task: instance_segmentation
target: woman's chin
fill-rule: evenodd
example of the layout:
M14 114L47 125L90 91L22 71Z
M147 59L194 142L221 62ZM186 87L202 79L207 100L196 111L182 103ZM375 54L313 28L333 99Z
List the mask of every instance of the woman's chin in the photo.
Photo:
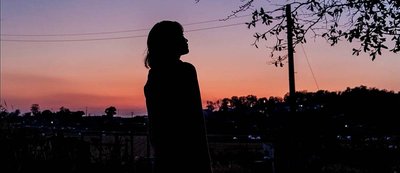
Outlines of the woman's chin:
M189 53L189 50L188 49L183 51L182 50L181 55L185 55Z

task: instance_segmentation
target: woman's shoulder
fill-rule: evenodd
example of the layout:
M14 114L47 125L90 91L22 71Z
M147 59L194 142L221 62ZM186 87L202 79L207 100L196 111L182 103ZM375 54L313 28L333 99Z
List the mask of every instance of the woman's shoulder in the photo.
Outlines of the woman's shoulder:
M192 71L196 71L196 69L194 65L188 62L182 62L181 65L184 70Z
M196 73L196 69L194 65L188 62L186 62L180 61L180 62L168 65L162 66L164 67L151 68L148 73L148 77L164 76L169 75L176 75L176 73L186 74L189 73Z

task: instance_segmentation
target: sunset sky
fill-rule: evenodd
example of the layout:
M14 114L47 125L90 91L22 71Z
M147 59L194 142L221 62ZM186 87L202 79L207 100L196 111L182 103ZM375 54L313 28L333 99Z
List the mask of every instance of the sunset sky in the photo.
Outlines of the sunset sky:
M198 4L193 0L148 0L144 1L124 0L70 0L66 1L56 0L1 0L1 104L6 105L9 111L19 109L23 112L29 111L32 104L39 104L42 111L46 109L57 111L63 106L73 111L88 109L90 115L101 115L108 106L115 106L121 116L146 114L143 87L146 81L148 69L144 68L143 61L146 50L146 36L153 25L162 20L172 20L180 22L186 31L185 35L189 42L190 53L182 57L182 60L196 65L203 102L214 101L227 97L236 96L256 95L258 97L283 96L289 91L287 64L283 68L268 64L270 51L262 46L258 49L251 45L254 40L252 36L256 30L260 31L264 28L248 29L244 23L251 20L250 11L241 13L241 16L225 21L218 21L231 14L241 4L241 0L201 0ZM317 90L341 91L349 87L364 86L396 91L400 91L400 54L385 52L373 61L368 55L352 56L352 48L359 46L343 42L333 48L323 40L309 38L306 45L296 47L295 59L296 83L296 90L318 91ZM266 1L259 1L266 8L271 8ZM29 42L33 40L46 40L43 42ZM53 43L48 40L59 40ZM26 40L16 42L11 40Z

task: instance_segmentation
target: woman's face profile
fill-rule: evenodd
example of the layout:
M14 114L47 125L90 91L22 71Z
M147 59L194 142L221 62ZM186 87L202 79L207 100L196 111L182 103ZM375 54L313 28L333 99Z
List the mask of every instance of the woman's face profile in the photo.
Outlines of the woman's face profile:
M165 61L179 59L181 55L189 54L188 41L184 35L184 31L182 26L178 22L168 21L163 21L156 24L150 31L147 42L148 48L148 53L154 55L149 57L153 57L151 61L157 63L156 61ZM166 56L163 59L162 56ZM171 57L173 59L167 59Z
M188 42L188 41L185 37L183 33L181 33L181 34L177 36L176 41L176 48L178 52L179 55L184 55L188 53L189 53Z

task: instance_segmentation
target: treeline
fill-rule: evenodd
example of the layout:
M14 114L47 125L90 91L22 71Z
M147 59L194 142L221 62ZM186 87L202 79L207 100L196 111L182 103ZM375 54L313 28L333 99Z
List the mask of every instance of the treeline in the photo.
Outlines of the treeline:
M80 110L76 111L72 111L66 107L62 107L56 112L46 109L41 112L39 104L32 104L30 112L22 113L18 109L12 112L8 112L4 107L0 105L0 129L10 129L29 128L68 131L96 130L101 131L106 130L106 131L145 132L147 131L147 116L137 116L130 118L115 117L117 109L113 106L106 108L102 116L84 116L85 112Z
M292 114L288 103L289 95L282 97L258 98L254 95L242 96L235 96L215 101L207 101L207 107L206 112L208 129L212 132L237 133L243 134L248 133L262 133L285 129L300 130L309 129L309 131L318 130L334 131L362 129L366 132L367 131L381 132L385 133L394 131L399 129L397 121L400 115L400 92L396 92L363 86L348 88L343 91L328 91L322 90L315 92L308 92L306 91L296 92L296 112Z
M362 86L352 88L348 88L343 91L330 91L322 90L314 92L300 91L296 93L296 111L294 115L290 113L289 105L287 101L290 96L279 97L259 98L253 95L241 96L233 96L230 98L225 98L215 101L208 101L204 110L208 128L211 133L236 133L240 134L257 133L263 133L283 128L286 126L294 127L299 126L324 126L339 129L344 127L349 128L380 129L392 130L396 128L398 116L400 116L400 92L397 92ZM0 105L0 112L1 126L5 126L5 124L19 124L23 123L44 126L87 126L110 129L119 127L123 121L129 121L138 124L146 124L147 118L143 116L134 118L122 118L114 117L117 109L112 106L106 108L103 116L91 117L84 116L85 111L72 111L64 107L55 112L48 110L41 111L38 104L32 104L31 111L23 114L18 110L9 113L4 106ZM293 126L292 122L296 122Z
M343 91L332 91L320 90L316 92L298 91L294 97L296 98L296 112L319 110L328 111L336 113L345 113L351 111L357 111L370 112L370 110L381 112L383 111L388 112L388 110L398 110L396 107L400 106L400 92L389 91L384 89L382 90L375 88L371 88L361 85L362 86L347 89ZM281 112L289 111L288 99L290 95L286 94L283 98L279 97L259 98L253 95L243 96L234 96L230 98L225 98L215 101L207 101L206 109L210 111L237 111L241 112L246 111L256 111L268 113Z

